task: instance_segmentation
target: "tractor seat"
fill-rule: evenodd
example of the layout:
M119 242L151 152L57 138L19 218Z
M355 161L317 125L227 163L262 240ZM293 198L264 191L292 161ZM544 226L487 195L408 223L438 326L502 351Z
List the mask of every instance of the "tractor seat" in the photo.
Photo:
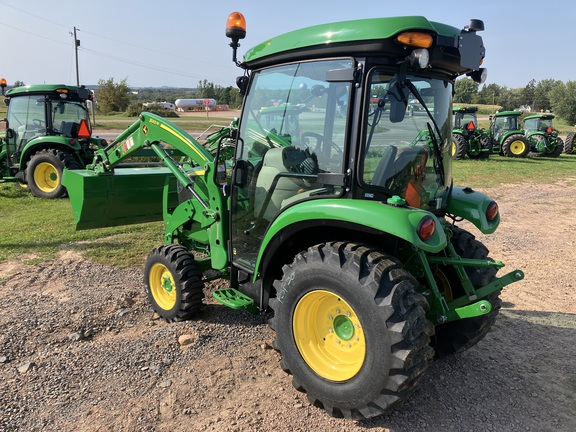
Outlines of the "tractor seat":
M77 138L78 136L79 124L74 122L62 122L60 128L60 133L65 136L73 138Z

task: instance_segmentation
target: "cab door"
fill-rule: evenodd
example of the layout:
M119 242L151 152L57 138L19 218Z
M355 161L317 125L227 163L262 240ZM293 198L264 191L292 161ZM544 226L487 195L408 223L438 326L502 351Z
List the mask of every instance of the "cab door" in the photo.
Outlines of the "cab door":
M352 59L334 59L284 65L253 72L240 121L231 199L231 248L233 264L250 273L254 272L263 237L268 227L283 210L304 200L339 196L343 189L342 185L328 184L325 180L330 173L345 173L344 161L349 101L352 89L351 82L330 80L333 71L352 70Z
M17 167L19 163L22 150L30 140L36 137L45 135L47 126L46 117L46 105L44 96L31 95L14 97L10 99L7 114L7 126L6 137L8 158L10 166Z

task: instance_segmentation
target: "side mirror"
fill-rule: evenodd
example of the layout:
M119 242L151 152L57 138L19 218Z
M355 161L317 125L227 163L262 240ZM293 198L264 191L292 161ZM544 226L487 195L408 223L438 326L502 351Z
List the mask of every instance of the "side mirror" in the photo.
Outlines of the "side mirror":
M408 102L408 95L409 91L407 87L403 86L398 82L392 86L392 87L388 92L390 95L390 122L395 123L401 122L404 118L406 113Z
M235 187L243 188L247 186L248 182L249 175L253 167L251 163L245 160L239 159L235 163L232 182Z

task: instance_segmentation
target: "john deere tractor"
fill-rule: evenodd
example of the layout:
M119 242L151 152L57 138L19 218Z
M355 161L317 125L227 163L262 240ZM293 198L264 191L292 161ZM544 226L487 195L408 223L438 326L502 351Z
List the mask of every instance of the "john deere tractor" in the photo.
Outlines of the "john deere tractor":
M466 155L472 159L487 159L492 151L490 139L483 129L478 129L477 116L478 107L474 106L465 106L463 107L453 107L454 125L452 135L451 155L453 159L463 159Z
M0 181L12 181L28 187L34 196L48 198L58 198L66 195L66 191L61 182L63 168L75 169L84 167L93 160L95 148L105 148L106 142L98 138L92 138L89 111L87 103L91 98L91 92L87 88L62 85L32 85L13 88L4 93L6 85L4 79L1 93L6 96L5 101L8 105L5 134L0 139Z
M311 403L336 417L359 419L375 416L407 398L418 386L431 360L464 351L479 342L491 330L501 306L500 293L504 287L523 278L520 269L496 276L504 264L489 257L488 249L458 222L466 220L483 234L495 233L501 219L496 202L474 188L454 186L451 175L452 97L455 78L464 74L480 82L484 71L480 67L486 52L480 35L484 23L473 19L464 30L418 17L378 18L325 24L298 30L265 40L237 60L238 41L246 36L245 18L238 12L229 16L226 34L230 38L234 61L244 72L236 81L244 98L240 119L219 135L218 145L203 146L179 127L156 115L146 112L110 145L96 151L94 161L84 170L65 170L63 183L67 187L78 229L85 229L163 219L165 243L152 250L144 265L144 284L152 308L168 322L196 318L203 307L204 283L218 276L228 281L228 288L214 291L214 297L226 306L268 316L275 333L274 347L281 355L280 367L293 376L294 387L307 394ZM164 163L165 167L121 168L120 163L143 147L152 150ZM407 106L414 99L423 107L422 115L407 116Z
M539 156L558 157L564 149L564 143L558 135L557 131L553 129L553 120L556 115L549 113L540 113L524 117L524 128L526 136L529 140L531 145L531 150L535 156Z
M516 157L520 158L525 157L530 153L531 147L530 141L526 137L523 130L520 127L520 117L523 112L517 111L502 111L490 116L490 136L493 152L508 157Z

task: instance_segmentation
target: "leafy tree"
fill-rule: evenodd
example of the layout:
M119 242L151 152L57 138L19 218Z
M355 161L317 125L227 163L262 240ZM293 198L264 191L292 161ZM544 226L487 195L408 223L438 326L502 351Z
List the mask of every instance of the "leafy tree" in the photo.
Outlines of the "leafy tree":
M566 84L562 83L553 86L549 93L550 104L554 113L565 120L569 123L574 124L576 123L576 81L568 81Z
M532 107L534 103L534 96L535 92L536 82L533 78L524 88L522 91L522 105L528 105Z
M553 87L563 84L558 80L550 79L546 79L538 82L534 90L534 102L532 106L532 111L551 110L552 107L550 101L549 94Z
M126 82L127 78L124 79L118 83L114 83L114 78L110 78L107 80L98 80L99 89L96 92L96 98L98 110L103 113L118 112L122 112L126 110L130 103L130 97L129 88Z
M469 104L473 102L473 98L478 92L479 84L474 81L470 78L462 78L457 80L456 80L454 88L455 89L454 100L459 103Z

